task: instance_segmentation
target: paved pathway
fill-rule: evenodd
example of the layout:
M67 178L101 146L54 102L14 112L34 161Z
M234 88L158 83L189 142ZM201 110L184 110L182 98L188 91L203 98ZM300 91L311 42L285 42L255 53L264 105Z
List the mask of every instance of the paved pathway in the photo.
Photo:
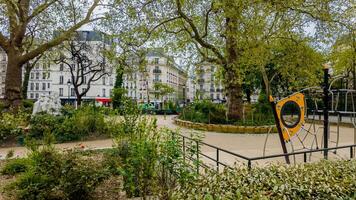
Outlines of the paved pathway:
M203 141L205 142L219 147L245 156L254 157L263 155L263 148L266 138L266 134L238 134L220 133L204 131L199 133L203 135ZM57 144L56 147L63 149L77 147L82 145L86 148L109 148L113 146L113 141L109 139L104 140L88 141ZM165 127L173 129L178 129L184 135L196 134L198 131L188 129L179 127L173 123L173 116L167 116L165 120L163 116L156 116L158 125L160 127ZM270 134L268 139L266 151L266 155L282 153L279 141L277 134ZM341 130L339 145L344 145L353 144L354 140L354 131L350 128L342 127ZM9 150L15 150L15 156L21 157L26 155L27 151L25 147L13 147L9 148L0 148L0 158L4 158ZM230 164L241 161L233 158L229 155L221 153L220 157L223 162ZM213 149L206 146L203 146L201 151L214 158L216 154L216 150ZM322 133L322 129L320 129L317 135L318 143L320 144ZM311 146L312 137L307 137L306 141L307 145L305 146ZM296 141L294 141L295 148L299 148L302 146ZM331 134L331 138L335 140L335 134ZM314 157L321 157L317 155L313 156ZM290 152L290 145L288 145L289 149ZM333 126L332 130L336 128ZM320 125L316 126L320 128Z

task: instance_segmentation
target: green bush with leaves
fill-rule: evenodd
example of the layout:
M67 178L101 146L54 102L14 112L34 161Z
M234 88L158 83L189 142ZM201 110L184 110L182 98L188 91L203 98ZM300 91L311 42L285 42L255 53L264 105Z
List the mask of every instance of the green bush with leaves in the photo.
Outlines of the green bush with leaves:
M294 166L281 166L276 165L263 168L253 168L250 172L245 168L237 168L234 170L226 170L220 174L212 172L208 172L194 180L187 182L175 191L173 195L173 199L304 199L356 199L356 160L351 161L322 161L317 163L307 164L302 164Z
M5 166L1 169L1 174L6 175L13 175L24 172L28 171L32 164L30 160L26 158L16 158L18 159L13 159L8 161Z
M16 113L9 112L5 112L0 114L0 143L10 138L14 138L23 134L23 128L27 126L28 124L29 114L21 110Z
M171 186L177 183L172 181L169 177L173 174L180 180L186 177L185 173L189 173L182 167L178 167L183 165L182 153L179 146L180 142L178 138L174 138L172 131L158 128L156 119L149 119L141 115L140 111L136 105L130 101L124 101L125 108L122 112L123 114L113 135L117 145L118 153L119 163L114 162L110 162L110 169L118 169L118 173L122 175L124 180L124 188L128 197L146 197L150 195L165 197L169 196L167 192Z
M214 103L209 100L196 101L192 103L187 106L180 112L179 119L190 121L198 123L213 124L231 124L245 126L272 125L274 124L274 120L270 104L267 101L267 103L263 100L265 96L262 96L257 104L253 104L251 111L245 113L244 118L239 120L233 119L228 119L226 115L226 109L224 104L218 104Z
M50 133L54 132L60 127L64 120L64 117L60 116L55 116L50 114L44 113L40 113L35 115L30 119L30 128L29 132L27 136L33 138L37 139L41 139L43 138L45 133Z
M180 119L187 120L194 122L203 123L222 124L226 124L228 123L228 119L226 117L226 110L223 104L216 104L212 102L209 100L203 100L201 101L196 101L184 108L179 117Z
M58 153L52 146L46 146L40 149L35 148L28 158L23 160L30 167L21 168L21 172L14 182L6 187L8 194L13 196L17 199L69 199L89 199L96 186L108 177L108 173L103 167L93 160L80 157L74 152L67 152L63 154ZM6 164L5 169L13 165L14 164L10 161Z
M83 106L75 110L72 107L66 106L62 109L63 116L55 116L48 114L44 113L40 113L33 116L30 121L30 129L28 137L38 139L42 139L46 132L53 134L58 142L62 142L79 140L85 137L101 135L102 134L108 134L108 125L105 121L105 117L104 113L106 111L97 107L90 105L86 105L88 106Z

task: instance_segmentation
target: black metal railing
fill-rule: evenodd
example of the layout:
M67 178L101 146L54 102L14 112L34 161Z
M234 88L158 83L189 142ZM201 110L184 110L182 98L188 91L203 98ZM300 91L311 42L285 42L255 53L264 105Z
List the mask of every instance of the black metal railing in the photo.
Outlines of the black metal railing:
M163 72L159 69L153 69L153 73L156 74L161 74Z
M332 151L342 149L349 149L349 156L350 160L355 157L354 152L356 148L356 144L343 146L334 147L308 150L283 154L276 154L264 156L249 157L221 148L217 146L206 143L197 139L192 138L177 133L173 133L173 137L178 137L181 144L182 152L184 160L189 160L194 164L190 165L197 168L195 170L199 173L201 167L208 169L219 171L221 166L226 167L232 169L233 167L228 164L223 162L221 158L221 154L224 153L229 155L236 159L241 160L244 165L251 170L253 162L269 159L278 158L285 158L286 156L290 156L303 155L303 164L308 162L307 156L312 153L319 152ZM211 156L204 153L200 150L205 146L211 148L215 151L215 156ZM210 166L203 161L203 157L209 160L215 165L214 167Z

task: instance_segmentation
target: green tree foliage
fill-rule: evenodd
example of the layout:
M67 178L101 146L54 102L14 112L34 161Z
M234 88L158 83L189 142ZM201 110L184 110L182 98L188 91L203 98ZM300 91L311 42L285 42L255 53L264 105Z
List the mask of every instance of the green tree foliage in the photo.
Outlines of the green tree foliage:
M226 0L195 0L191 1L171 0L166 0L162 1L147 1L145 5L146 11L145 15L158 29L160 34L157 40L169 45L174 50L186 50L192 54L196 53L200 57L193 57L219 65L223 75L223 81L227 95L228 103L228 116L231 118L241 118L242 114L242 84L246 76L246 72L254 70L262 71L262 78L269 89L269 79L265 67L270 62L270 45L276 41L293 41L295 35L305 38L305 28L315 21L322 22L326 21L331 22L340 11L329 9L335 3L341 6L341 3L334 1L325 1L315 0L306 2L302 1L295 1L291 2L281 1L264 1L258 0L254 1ZM158 15L163 9L165 12ZM165 37L164 42L162 38Z
M116 76L114 88L112 92L112 97L111 95L113 107L115 108L119 108L122 104L123 98L126 93L126 91L123 87L123 70L121 66L122 65L119 65L116 70Z
M332 50L330 56L330 61L332 62L334 71L336 75L348 75L353 78L352 84L354 89L356 89L356 36L356 32L354 29L354 31L344 35L340 36L336 41L332 47Z
M0 46L6 53L8 58L5 85L5 98L7 106L13 106L18 107L22 99L21 93L22 79L22 69L24 64L42 54L49 49L58 45L62 42L70 37L72 33L84 25L99 19L101 17L93 17L94 10L99 7L100 0L95 0L91 3L87 2L85 3L78 1L42 0L38 1L24 0L19 1L7 0L0 0ZM30 41L34 39L33 35L40 36L37 33L41 30L45 30L46 36L41 35L41 38L34 43ZM58 35L53 35L53 31L57 31ZM29 43L34 45L27 48Z
M155 89L151 92L154 93L156 98L158 99L162 98L162 101L164 97L175 92L174 88L173 88L167 84L159 82L155 82L153 88Z

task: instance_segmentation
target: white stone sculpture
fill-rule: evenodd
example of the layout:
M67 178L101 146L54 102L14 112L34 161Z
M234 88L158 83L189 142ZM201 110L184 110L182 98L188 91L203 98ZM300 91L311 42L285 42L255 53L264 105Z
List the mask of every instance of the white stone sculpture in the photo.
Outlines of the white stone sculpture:
M60 110L62 106L61 107L61 102L57 93L53 93L52 95L44 95L42 94L39 98L34 104L32 115L34 115L41 112L45 112L49 114L56 115L60 115Z

